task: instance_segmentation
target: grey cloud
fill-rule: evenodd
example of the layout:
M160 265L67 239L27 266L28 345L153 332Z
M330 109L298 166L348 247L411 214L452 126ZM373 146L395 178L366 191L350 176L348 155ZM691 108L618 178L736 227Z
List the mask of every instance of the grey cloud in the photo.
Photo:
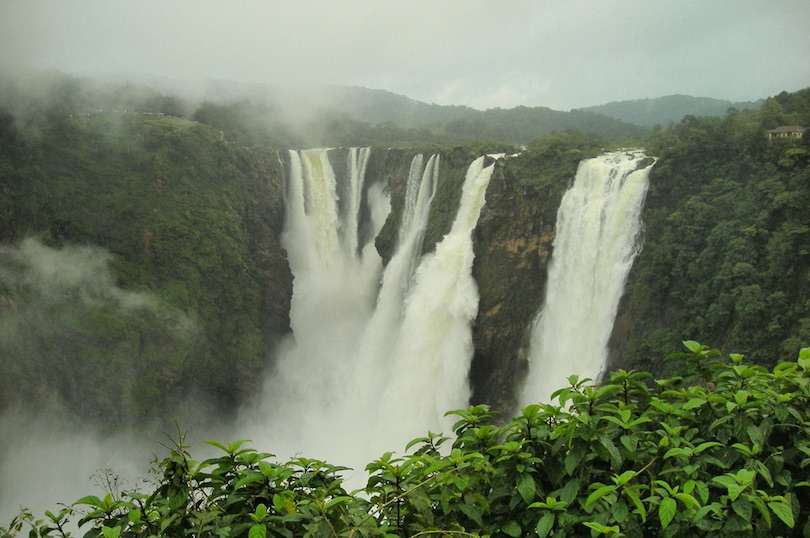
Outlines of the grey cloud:
M810 39L806 30L810 6L805 0L789 0L766 4L756 0L722 0L707 2L621 0L568 2L515 0L503 2L472 0L395 2L359 1L328 3L311 0L289 3L240 0L228 2L178 0L165 2L78 0L71 2L49 0L11 1L0 3L0 63L57 68L74 74L148 74L188 81L216 79L266 83L325 83L382 88L428 102L471 105L479 108L536 105L564 109L622 99L680 93L737 99L749 99L810 85Z

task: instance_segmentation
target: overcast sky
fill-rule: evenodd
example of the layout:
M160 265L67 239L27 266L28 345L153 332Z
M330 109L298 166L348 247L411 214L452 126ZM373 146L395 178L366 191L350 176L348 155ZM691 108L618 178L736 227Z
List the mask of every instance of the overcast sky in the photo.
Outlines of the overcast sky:
M810 86L810 1L806 0L547 0L400 0L396 1L232 0L0 0L0 65L58 69L75 75L156 75L184 81L218 79L265 83L324 83L384 89L430 103L467 105L475 108L545 106L561 110L623 100L679 93L745 101Z

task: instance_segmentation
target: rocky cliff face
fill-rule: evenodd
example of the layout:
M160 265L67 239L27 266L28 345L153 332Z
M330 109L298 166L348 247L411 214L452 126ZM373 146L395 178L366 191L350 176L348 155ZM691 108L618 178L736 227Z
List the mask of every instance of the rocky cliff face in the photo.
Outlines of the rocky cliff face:
M478 283L481 297L473 337L476 350L471 373L475 403L487 403L494 409L507 413L515 408L517 391L527 370L527 350L529 330L543 303L547 274L547 268L554 236L558 198L544 198L540 192L521 185L509 160L498 162L487 195L487 202L475 233L476 256L473 273Z

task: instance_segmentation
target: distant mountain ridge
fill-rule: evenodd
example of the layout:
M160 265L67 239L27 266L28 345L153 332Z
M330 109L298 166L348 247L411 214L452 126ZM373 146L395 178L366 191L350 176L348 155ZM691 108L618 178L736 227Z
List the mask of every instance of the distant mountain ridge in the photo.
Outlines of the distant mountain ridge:
M696 97L678 94L669 96L612 102L601 105L577 109L574 110L597 113L632 124L647 127L667 124L680 121L685 115L702 116L724 116L729 108L736 108L740 110L758 108L763 101L737 102L705 97Z
M0 70L0 89L5 101L25 101L24 95L45 95L38 88L57 87L64 105L75 112L91 110L141 110L194 119L215 126L248 145L274 145L280 147L317 147L338 145L399 144L429 141L435 143L461 143L474 140L503 142L514 145L524 145L539 137L562 131L577 131L594 134L609 144L636 144L645 138L653 126L678 122L685 116L724 116L729 108L748 109L758 107L761 102L737 102L681 95L617 102L566 111L537 106L480 110L465 106L430 104L385 90L362 87L316 84L271 84L210 80L201 85L185 87L176 81L161 80L148 87L123 80L93 81L59 73L28 73L21 83ZM245 132L238 136L231 132L237 126Z
M554 110L547 107L532 107L520 106L508 109L494 108L483 111L465 106L429 104L385 90L345 86L274 86L267 89L266 100L278 109L332 111L372 125L393 124L406 129L428 130L439 136L457 140L499 140L522 145L535 138L558 131L573 130L595 133L606 140L615 142L638 138L646 129L598 112L575 110L569 112Z

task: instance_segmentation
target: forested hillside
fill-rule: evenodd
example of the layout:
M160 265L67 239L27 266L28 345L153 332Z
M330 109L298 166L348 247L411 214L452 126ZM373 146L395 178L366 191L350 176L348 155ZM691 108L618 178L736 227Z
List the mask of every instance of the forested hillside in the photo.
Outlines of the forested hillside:
M226 142L219 131L183 118L130 113L76 113L57 103L35 115L16 115L0 110L0 238L4 244L0 270L0 316L2 320L0 402L4 407L16 402L56 395L82 416L110 424L131 424L160 417L161 412L200 392L221 411L231 409L261 382L252 372L262 369L270 339L288 330L288 309L292 278L277 239L283 218L282 174L276 153L267 149L249 149Z
M810 89L769 98L758 111L744 112L732 111L723 118L688 117L670 128L655 131L648 141L648 151L660 159L651 176L651 186L644 215L645 237L643 250L636 260L614 334L614 363L626 365L641 365L684 338L694 338L743 353L764 364L771 364L780 356L794 354L810 340L810 222L807 211L810 206L810 138L767 140L765 131L780 125L810 125Z
M665 126L671 123L677 123L685 116L724 116L729 109L750 110L759 108L762 102L734 102L725 100L702 97L695 97L683 95L672 95L664 97L613 102L601 105L579 109L581 111L600 114L632 124L641 126L652 127L658 125Z
M510 109L495 108L481 111L469 107L428 104L382 90L352 87L326 86L297 86L290 88L272 86L265 88L252 88L243 92L254 101L275 109L274 116L288 117L302 136L327 136L316 145L367 145L390 142L438 142L457 143L481 140L487 141L494 140L523 145L538 137L565 130L576 130L593 133L612 143L636 143L649 132L648 127L594 111L580 110L566 112L543 107L531 107L521 106ZM306 111L307 122L295 121L296 112Z

